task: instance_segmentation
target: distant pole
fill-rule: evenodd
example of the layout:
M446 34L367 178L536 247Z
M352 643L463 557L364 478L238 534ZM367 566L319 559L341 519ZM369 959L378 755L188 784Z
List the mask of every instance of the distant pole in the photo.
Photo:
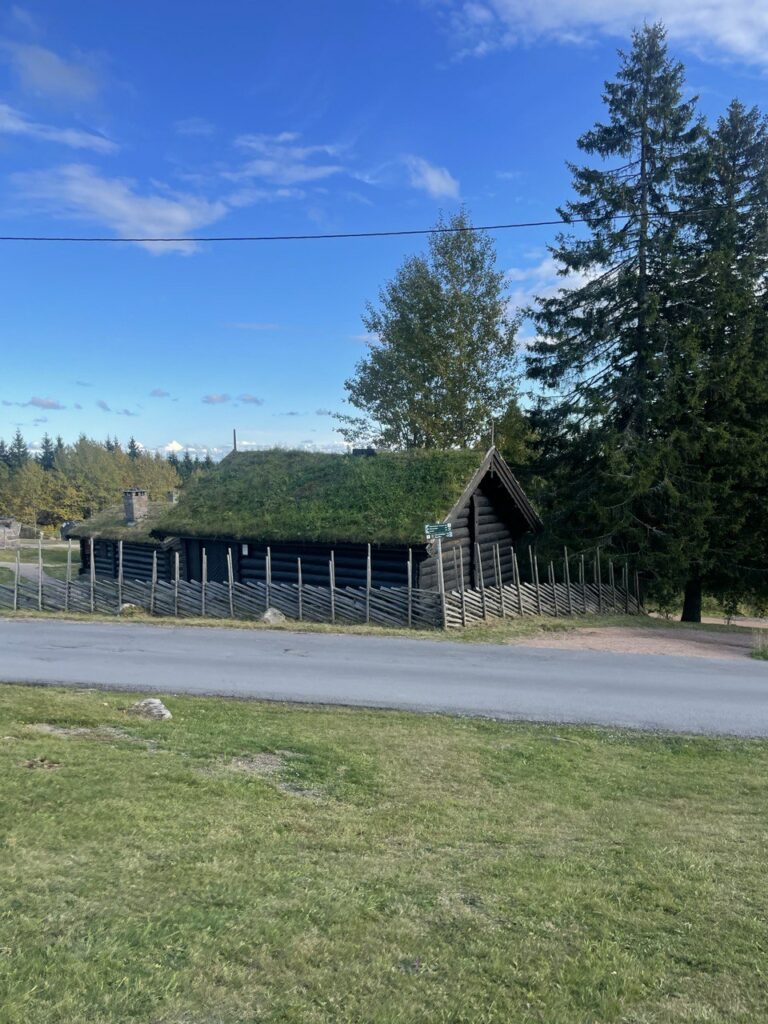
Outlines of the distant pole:
M233 429L233 451L237 453L237 438L236 429Z
M302 568L301 557L297 557L298 601L298 615L299 621L303 621L303 589Z
M207 573L207 554L204 546L202 549L202 563L201 598L201 614L204 618L206 614L206 595Z
M443 629L447 628L447 608L445 587L442 546L442 537L437 537L437 544L438 564L437 568L438 572L438 581L441 604L441 615Z
M123 589L123 541L119 539L118 544L118 615L121 615L123 601L122 597Z
M366 576L366 598L365 602L366 610L366 623L370 623L370 604L372 580L371 544L369 543L367 547Z
M90 611L93 613L95 609L95 571L94 548L94 537L89 537L89 549L90 563L89 567L90 573Z
M42 598L43 594L43 573L42 550L42 539L41 535L38 539L38 610L41 611L43 604Z

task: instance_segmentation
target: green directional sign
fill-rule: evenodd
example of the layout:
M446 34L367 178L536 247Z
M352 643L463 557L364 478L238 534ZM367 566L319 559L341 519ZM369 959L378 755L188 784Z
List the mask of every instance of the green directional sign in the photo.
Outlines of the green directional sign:
M428 540L452 538L452 524L448 523L439 523L435 524L425 524L425 533Z

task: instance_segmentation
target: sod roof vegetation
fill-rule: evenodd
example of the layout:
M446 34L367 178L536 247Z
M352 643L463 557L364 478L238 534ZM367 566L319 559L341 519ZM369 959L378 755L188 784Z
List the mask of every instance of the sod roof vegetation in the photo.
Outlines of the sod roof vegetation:
M189 483L175 506L168 507L153 525L157 534L255 541L364 542L392 544L423 542L425 523L442 521L463 493L484 458L478 451L415 451L377 454L373 456L271 450L231 454L212 470Z
M163 513L171 507L165 502L149 502L147 517L131 525L126 524L123 504L106 509L67 529L67 536L74 539L82 537L86 538L119 540L161 546L162 540L152 536L151 531L159 522Z

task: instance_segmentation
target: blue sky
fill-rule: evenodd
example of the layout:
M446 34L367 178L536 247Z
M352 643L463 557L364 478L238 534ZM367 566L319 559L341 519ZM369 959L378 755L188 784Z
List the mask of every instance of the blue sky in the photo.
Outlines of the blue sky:
M341 232L426 227L464 202L476 223L547 219L569 194L565 161L576 157L575 138L599 116L602 81L611 76L632 24L661 16L706 115L715 117L735 94L748 103L764 103L768 57L768 6L745 0L550 0L545 5L527 0L298 0L281 4L240 0L117 4L96 0L0 6L0 234L95 234L108 236ZM366 351L360 313L406 256L425 247L420 238L166 246L0 243L0 435L8 439L18 425L31 442L43 434L134 437L151 449L169 444L226 450L235 426L242 444L328 446L338 442L328 411L342 409L343 382ZM554 272L546 250L551 228L500 232L496 244L514 301L553 287Z

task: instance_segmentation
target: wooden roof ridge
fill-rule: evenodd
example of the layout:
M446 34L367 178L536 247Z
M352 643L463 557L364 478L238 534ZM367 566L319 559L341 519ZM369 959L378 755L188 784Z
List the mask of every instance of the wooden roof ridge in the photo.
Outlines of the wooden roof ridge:
M497 475L502 485L522 514L532 532L540 532L543 528L543 523L509 466L496 447L492 446L488 451L458 500L449 511L442 521L448 523L462 512L486 475L491 471Z

